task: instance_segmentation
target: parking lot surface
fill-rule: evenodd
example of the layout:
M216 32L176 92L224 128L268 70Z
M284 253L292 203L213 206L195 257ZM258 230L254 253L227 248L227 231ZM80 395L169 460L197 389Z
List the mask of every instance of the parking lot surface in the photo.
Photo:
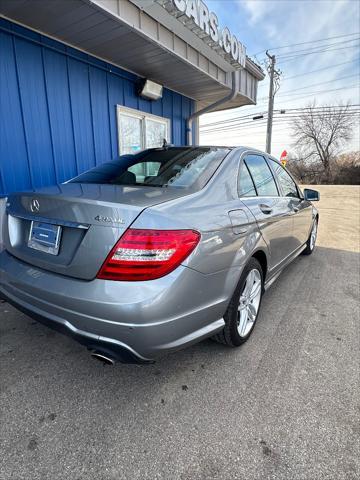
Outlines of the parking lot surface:
M42 326L5 303L0 304L0 367L1 371L0 478L21 480L94 479L100 480L139 479L223 479L273 479L336 480L360 478L359 295L359 187L324 186L320 188L320 229L317 249L311 257L299 257L281 276L265 295L259 320L250 340L239 349L230 349L208 340L181 352L169 355L151 366L121 365L105 366L91 358L85 349L70 339Z

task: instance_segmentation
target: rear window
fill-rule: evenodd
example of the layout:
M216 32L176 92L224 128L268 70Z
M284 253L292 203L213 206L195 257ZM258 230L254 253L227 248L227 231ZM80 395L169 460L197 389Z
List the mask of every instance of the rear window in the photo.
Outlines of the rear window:
M87 183L159 187L190 188L200 189L206 184L230 150L225 148L207 147L184 148L155 149L145 151L135 155L124 155L115 160L105 163L86 172L73 179L68 183Z

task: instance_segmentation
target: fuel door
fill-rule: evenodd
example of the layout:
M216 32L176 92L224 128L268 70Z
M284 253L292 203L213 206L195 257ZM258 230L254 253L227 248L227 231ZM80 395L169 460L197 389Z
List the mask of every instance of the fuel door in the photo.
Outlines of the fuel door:
M233 233L238 235L241 234L245 234L249 229L250 219L248 215L245 210L241 209L235 209L237 210L232 210L228 212L228 213L232 226Z

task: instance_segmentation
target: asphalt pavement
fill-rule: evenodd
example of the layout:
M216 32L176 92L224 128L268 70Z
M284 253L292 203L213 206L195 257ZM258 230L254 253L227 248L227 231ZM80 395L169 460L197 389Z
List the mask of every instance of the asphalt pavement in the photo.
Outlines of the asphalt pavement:
M359 188L321 187L319 245L313 255L296 259L264 296L260 317L251 339L239 349L230 349L208 340L183 351L167 356L151 366L123 365L105 366L91 358L86 350L74 341L39 324L5 303L0 304L0 480L33 480L90 480L151 479L182 480L215 479L354 480L360 478L360 400L359 377L360 354L359 327Z

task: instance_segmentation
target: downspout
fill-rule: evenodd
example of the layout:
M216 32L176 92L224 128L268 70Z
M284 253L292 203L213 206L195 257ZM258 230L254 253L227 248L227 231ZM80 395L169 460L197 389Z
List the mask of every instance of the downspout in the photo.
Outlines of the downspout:
M201 115L209 112L213 110L220 105L233 100L237 95L239 91L239 79L240 77L237 71L233 71L232 74L232 84L231 91L229 94L210 105L209 105L202 109L193 113L193 114L189 116L186 122L187 140L187 145L192 145L192 127L194 119L199 117Z

